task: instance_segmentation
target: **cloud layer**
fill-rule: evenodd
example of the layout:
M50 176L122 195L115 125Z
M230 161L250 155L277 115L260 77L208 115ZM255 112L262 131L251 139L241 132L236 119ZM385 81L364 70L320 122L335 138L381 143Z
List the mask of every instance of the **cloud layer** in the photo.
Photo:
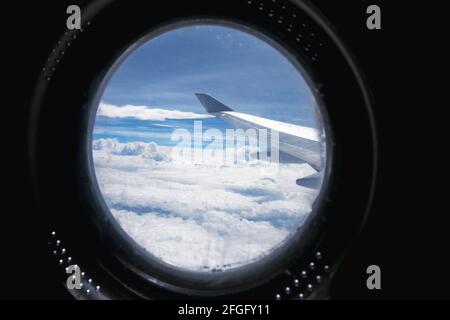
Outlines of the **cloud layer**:
M191 112L187 112L176 110L171 110L158 108L154 108L145 106L138 106L132 105L118 106L101 102L97 112L97 116L102 116L110 118L133 118L141 120L164 121L168 119L194 119L211 118L211 115L205 114L199 114Z
M100 139L93 142L95 168L100 187L111 212L125 230L144 248L167 263L193 270L205 270L233 268L248 263L268 254L286 240L291 233L301 226L311 209L311 206L317 195L316 191L297 186L295 180L311 173L312 169L306 164L282 164L278 170L266 170L264 164L256 162L226 166L207 162L202 166L172 161L170 148L142 142L122 143L109 139Z

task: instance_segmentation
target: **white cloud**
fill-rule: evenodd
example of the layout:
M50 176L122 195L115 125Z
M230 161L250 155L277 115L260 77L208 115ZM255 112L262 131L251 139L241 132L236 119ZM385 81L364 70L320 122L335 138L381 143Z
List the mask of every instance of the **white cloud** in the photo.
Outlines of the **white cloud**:
M140 156L147 159L152 159L156 161L162 161L167 159L166 154L158 151L158 145L153 142L149 143L137 142L132 142L124 144L120 143L116 140L112 139L99 139L93 141L93 150L105 150L109 153L116 155L131 156Z
M146 106L138 106L132 105L118 106L101 102L98 109L97 114L99 116L103 116L111 118L133 118L143 120L164 121L168 119L193 119L210 118L213 116L206 114L199 114L191 112L187 112L176 110L171 110L158 108L154 108Z
M295 180L313 172L307 164L281 164L278 171L266 171L261 163L244 163L227 166L208 161L203 165L181 163L170 158L172 148L144 142L121 143L111 139L100 139L93 142L95 169L101 190L112 213L124 229L144 248L167 263L192 270L219 269L233 268L248 263L268 254L284 242L290 234L299 228L309 213L313 202L317 196L317 191L297 186Z

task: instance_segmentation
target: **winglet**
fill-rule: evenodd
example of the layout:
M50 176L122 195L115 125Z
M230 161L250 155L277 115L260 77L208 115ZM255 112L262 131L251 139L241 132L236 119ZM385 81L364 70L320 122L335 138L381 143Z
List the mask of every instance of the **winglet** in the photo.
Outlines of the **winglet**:
M233 111L233 110L217 100L210 96L206 94L201 93L197 93L195 94L201 103L208 113L216 113L226 111Z

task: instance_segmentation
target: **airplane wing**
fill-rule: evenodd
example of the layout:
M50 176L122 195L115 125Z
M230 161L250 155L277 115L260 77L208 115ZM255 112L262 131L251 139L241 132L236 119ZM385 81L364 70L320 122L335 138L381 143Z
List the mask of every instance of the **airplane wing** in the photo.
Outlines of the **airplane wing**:
M323 145L320 132L316 129L273 120L243 113L237 112L210 96L202 93L196 93L197 97L207 112L223 120L235 128L239 128L244 130L251 129L266 129L269 134L274 131L278 132L279 138L279 144L280 162L306 162L318 172L314 174L299 180L296 183L313 189L322 178L323 164Z

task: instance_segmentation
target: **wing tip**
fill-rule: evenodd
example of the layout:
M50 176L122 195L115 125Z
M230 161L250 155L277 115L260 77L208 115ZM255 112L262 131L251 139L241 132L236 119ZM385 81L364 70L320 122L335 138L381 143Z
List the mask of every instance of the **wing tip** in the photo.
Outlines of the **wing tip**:
M228 107L216 99L209 95L204 93L195 93L196 96L208 113L216 113L226 111L232 111L232 109Z

